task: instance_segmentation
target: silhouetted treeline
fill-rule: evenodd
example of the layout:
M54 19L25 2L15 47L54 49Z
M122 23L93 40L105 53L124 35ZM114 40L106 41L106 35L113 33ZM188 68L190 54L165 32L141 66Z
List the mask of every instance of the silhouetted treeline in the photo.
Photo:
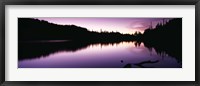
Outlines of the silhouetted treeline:
M145 30L142 36L141 38L140 36L141 41L145 44L144 45L150 49L154 48L156 51L157 52L161 55L167 54L173 57L176 57L181 63L182 59L182 18L176 18L168 21L163 24L159 23L155 28L150 28Z
M75 25L59 25L47 22L47 21L40 20L36 19L26 18L18 18L19 36L19 41L39 40L69 40L82 41L86 41L105 42L110 41L108 42L118 41L133 40L135 36L127 34L122 34L118 32L100 32L88 31L86 28L77 26Z

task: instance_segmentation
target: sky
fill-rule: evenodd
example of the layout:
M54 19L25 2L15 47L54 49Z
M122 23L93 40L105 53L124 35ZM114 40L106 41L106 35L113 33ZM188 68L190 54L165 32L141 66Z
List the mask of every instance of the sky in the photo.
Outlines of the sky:
M59 17L39 17L41 18L36 18L36 19L48 21L48 22L63 25L75 25L87 28L90 31L95 31L100 32L101 30L104 31L113 32L111 31L118 32L125 34L133 34L136 32L134 31L139 31L143 33L146 28L150 27L152 21L152 26L155 27L156 25L157 24L162 22L163 20L164 19L167 21L171 19L171 18L108 18L103 18L99 17L95 18L89 17L90 18L82 17L67 17L63 18Z

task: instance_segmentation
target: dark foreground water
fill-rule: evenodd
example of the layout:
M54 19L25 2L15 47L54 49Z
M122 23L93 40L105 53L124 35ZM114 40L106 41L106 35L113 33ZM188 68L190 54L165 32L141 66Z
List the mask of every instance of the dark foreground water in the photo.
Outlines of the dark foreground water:
M183 58L181 57L173 57L169 55L165 52L159 52L157 51L153 48L149 48L145 47L143 43L130 42L108 43L95 43L91 44L85 43L75 43L59 41L54 41L56 42L46 42L34 43L36 42L31 43L27 42L28 43L19 43L19 55L18 68L180 68L182 67L182 63L176 58Z

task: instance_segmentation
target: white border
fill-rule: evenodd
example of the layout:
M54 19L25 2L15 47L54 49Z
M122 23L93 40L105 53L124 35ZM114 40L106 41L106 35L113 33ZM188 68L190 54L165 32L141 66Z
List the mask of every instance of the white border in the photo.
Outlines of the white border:
M161 5L163 6L147 5L144 6L140 5L105 5L107 6L100 5L96 6L88 5L79 5L81 6L73 5L65 5L53 6L45 5L47 6L42 5L34 6L27 5L21 6L23 5L6 5L6 10L5 14L6 16L5 20L6 24L6 61L5 80L8 81L194 81L195 79L195 5ZM172 69L168 68L142 69L138 68L126 69L116 68L108 69L110 68L105 69L101 68L100 69L96 68L81 68L83 69L77 68L48 68L44 69L40 68L30 69L32 68L24 69L18 69L17 66L18 57L17 48L18 39L17 38L18 33L17 18L20 17L183 17L183 51L182 49L183 56L183 68L177 68Z

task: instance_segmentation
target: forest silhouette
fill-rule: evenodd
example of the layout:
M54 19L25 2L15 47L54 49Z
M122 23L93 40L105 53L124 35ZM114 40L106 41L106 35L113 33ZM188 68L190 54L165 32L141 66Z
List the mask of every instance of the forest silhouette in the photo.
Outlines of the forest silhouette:
M127 34L122 34L118 32L113 32L101 31L103 32L88 31L87 28L82 27L74 25L60 25L52 23L50 23L46 21L36 19L24 18L20 18L18 19L19 37L19 41L25 41L42 40L65 40L78 41L103 42L107 42L122 41L133 40L135 36Z
M144 46L148 48L150 51L154 48L158 55L169 55L176 58L178 62L182 62L182 18L175 18L168 21L163 21L162 23L158 23L155 28L151 26L144 31L144 33L139 32L135 32L135 34L123 34L119 32L114 32L102 31L100 32L90 31L86 28L74 25L60 25L52 23L47 22L47 21L29 18L18 18L18 38L19 42L18 44L19 60L28 59L44 56L61 51L70 51L74 52L78 50L86 48L90 45L95 44L100 44L104 45L116 43L119 43L123 41L134 41L136 42L135 46L140 46L141 43L144 43ZM38 42L34 43L33 41L40 41L43 40L68 40L65 42Z

